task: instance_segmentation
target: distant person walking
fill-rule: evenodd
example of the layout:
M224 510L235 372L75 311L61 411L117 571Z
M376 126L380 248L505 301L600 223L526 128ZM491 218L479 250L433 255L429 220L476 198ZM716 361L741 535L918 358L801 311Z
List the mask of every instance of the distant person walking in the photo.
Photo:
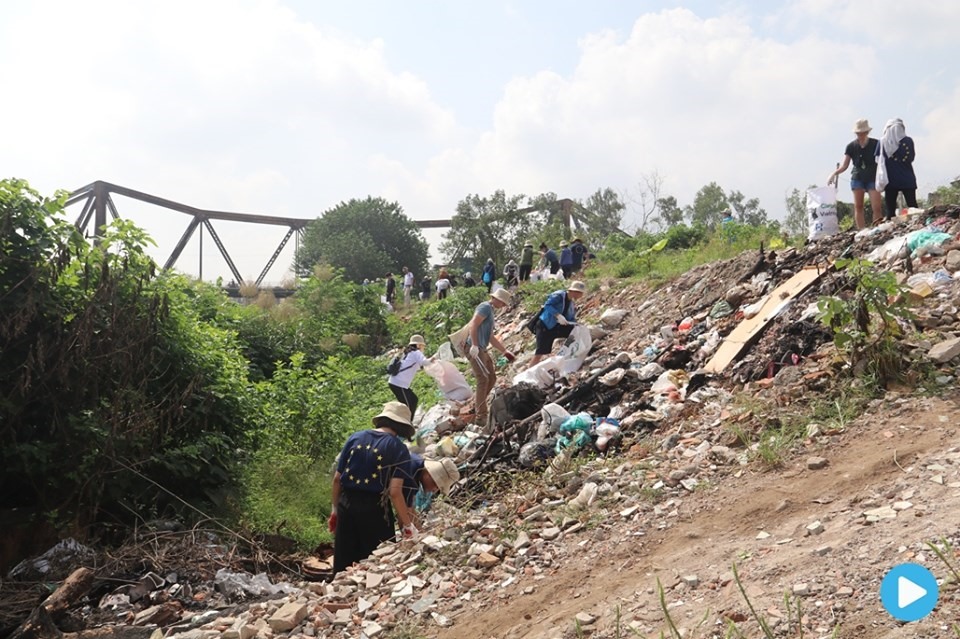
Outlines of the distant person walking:
M421 281L420 286L420 297L422 301L426 301L432 299L433 291L433 286L432 281L429 275L425 275Z
M505 285L509 288L518 286L519 282L519 267L513 259L510 259L506 265L504 271Z
M424 338L420 335L413 335L404 350L400 362L400 370L395 374L389 376L388 385L397 400L406 405L410 412L410 418L413 419L418 405L418 397L411 388L414 377L417 371L421 369L428 360L423 351L426 345Z
M576 236L572 241L570 248L573 257L572 268L572 273L577 273L581 271L586 261L588 254L588 250L579 236Z
M553 344L557 338L567 338L572 331L576 321L576 312L575 303L586 293L586 285L581 281L571 281L565 290L559 290L552 293L548 296L540 312L536 330L536 347L535 354L530 363L531 366L536 365L552 352Z
M412 292L414 288L415 278L414 274L405 265L402 269L403 273L403 283L404 305L410 305Z
M886 207L885 218L890 219L896 214L898 194L902 193L908 207L917 207L916 191L917 181L912 164L916 157L913 139L906 135L903 121L899 118L888 120L881 135L878 152L878 164L884 164L884 170L879 172L886 176L886 184L880 178L876 187L883 190Z
M488 415L487 398L496 382L496 371L494 363L487 349L491 345L501 351L508 361L513 361L516 357L509 352L503 342L494 335L494 315L496 310L510 305L513 300L512 294L505 288L501 288L490 295L490 300L482 302L476 307L474 314L467 325L469 333L466 342L468 349L468 360L476 380L476 390L474 398L475 412L475 423L485 425Z
M866 227L864 202L865 194L869 194L872 212L872 222L877 223L882 217L880 192L876 189L877 158L878 140L869 136L871 128L867 119L856 120L853 128L856 138L846 146L842 162L828 178L827 185L836 184L839 176L852 164L850 184L853 193L855 221L858 230Z
M550 274L556 274L560 269L560 263L555 251L549 248L545 242L542 242L539 247L541 254L541 266L549 266Z
M414 432L407 406L398 402L387 402L380 413L372 419L375 428L357 432L349 437L340 454L332 484L332 506L328 524L329 530L334 533L334 574L367 557L383 542L395 538L395 513L401 524L404 537L415 538L418 532L409 514L403 490L404 477L409 473L411 459L409 450L400 438L412 439Z
M497 279L496 267L492 258L489 258L483 268L481 279L486 288L490 293L493 283Z
M572 273L573 260L572 251L566 241L561 241L560 246L561 249L559 263L560 261L560 267L565 279L569 279Z
M464 275L464 287L469 288L475 287L477 284L473 277L471 272L466 272Z
M528 281L529 279L533 264L533 257L534 251L532 242L527 241L522 250L519 264L520 268L519 277L520 281Z
M387 303L393 306L396 290L396 282L393 276L392 272L386 272L386 283L385 298Z

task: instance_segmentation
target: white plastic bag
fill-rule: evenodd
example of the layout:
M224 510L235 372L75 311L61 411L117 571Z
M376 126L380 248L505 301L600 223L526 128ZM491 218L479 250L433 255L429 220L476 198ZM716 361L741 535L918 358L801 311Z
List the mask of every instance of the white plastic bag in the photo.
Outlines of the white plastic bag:
M450 361L433 361L425 364L422 369L437 381L438 387L447 399L460 402L468 400L473 394L471 387L463 375Z
M571 332L570 336L558 352L558 356L562 359L560 366L560 371L564 376L577 370L581 367L589 352L592 346L592 341L589 330L585 325L577 324Z
M560 425L570 416L569 412L561 406L555 403L550 403L543 406L541 410L541 423L537 435L537 440L542 442L548 435L555 434L558 430Z
M836 205L837 189L833 186L810 188L806 193L806 205L809 229L808 239L815 240L836 234L839 230Z

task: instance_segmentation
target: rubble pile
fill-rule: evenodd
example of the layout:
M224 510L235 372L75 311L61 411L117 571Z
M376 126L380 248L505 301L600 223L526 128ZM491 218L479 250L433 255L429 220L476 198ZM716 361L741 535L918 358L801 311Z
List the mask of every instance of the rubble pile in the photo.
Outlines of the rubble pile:
M740 477L754 453L739 432L759 428L756 415L734 402L735 393L747 391L782 406L832 387L840 367L829 332L814 318L819 297L850 294L848 277L832 266L840 258L864 257L895 273L909 293L915 331L902 343L907 357L928 362L937 371L936 383L949 384L956 378L960 343L960 207L938 207L863 231L825 238L802 248L760 249L720 263L701 266L654 292L643 285L615 290L605 283L578 308L578 330L557 356L529 369L532 336L525 328L529 317L518 308L497 319L497 331L514 353L528 352L513 363L499 362L501 386L493 392L489 423L474 426L459 416L471 408L459 400L442 404L419 416L416 447L425 457L455 457L463 477L450 497L433 504L423 522L420 540L382 545L373 556L327 582L276 583L226 564L199 589L170 574L142 571L125 586L86 597L87 618L157 630L156 637L245 639L279 637L381 637L406 623L439 629L498 601L537 594L540 584L573 558L586 565L629 564L643 554L650 534L666 531L704 506L700 494L726 479ZM887 493L854 500L806 525L801 542L815 554L835 551L817 540L843 520L846 525L880 526L923 508L918 491L892 486ZM786 585L795 596L816 598L815 625L866 601L863 583L808 576ZM701 574L679 575L664 588L695 600L703 590L730 586L729 570L712 567ZM831 461L817 453L816 443L844 437L812 422L793 452L807 455L806 472L827 470ZM960 486L960 451L946 459L926 460L927 486ZM633 605L630 626L638 632L654 632L656 625L642 619L658 616L652 596ZM758 326L727 364L716 359L733 334L748 321ZM580 628L610 628L610 610L586 609L576 616ZM752 541L757 546L795 543L760 530ZM569 635L570 625L543 629L543 636ZM783 293L800 273L809 280Z

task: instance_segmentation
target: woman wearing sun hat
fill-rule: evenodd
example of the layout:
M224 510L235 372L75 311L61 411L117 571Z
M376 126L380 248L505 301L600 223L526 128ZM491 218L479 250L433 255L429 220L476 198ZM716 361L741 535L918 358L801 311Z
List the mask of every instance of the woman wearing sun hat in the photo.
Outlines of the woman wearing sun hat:
M367 557L384 541L395 537L395 513L400 522L404 537L415 537L417 532L406 506L403 490L403 481L409 470L410 451L400 438L410 439L414 433L409 410L405 404L398 402L388 402L372 420L374 428L355 433L349 437L340 454L332 486L332 508L328 523L330 531L335 534L333 572L338 573L350 565Z
M852 164L850 183L854 200L855 223L858 229L866 228L864 205L864 193L869 193L873 223L878 222L882 216L880 191L876 188L877 158L878 139L868 137L871 128L867 119L856 120L853 128L856 138L846 146L843 159L838 167L828 178L828 185L836 183L839 175Z
M417 371L421 369L428 360L423 351L426 345L424 338L420 335L413 335L401 356L401 367L398 373L388 378L388 386L398 400L409 408L411 421L415 413L418 403L418 397L411 388L412 382Z
M555 339L568 337L572 331L576 318L576 310L574 302L580 299L586 293L586 287L583 281L570 281L566 289L553 292L547 298L539 315L539 320L536 325L536 347L535 354L530 363L533 367L552 352L553 344Z

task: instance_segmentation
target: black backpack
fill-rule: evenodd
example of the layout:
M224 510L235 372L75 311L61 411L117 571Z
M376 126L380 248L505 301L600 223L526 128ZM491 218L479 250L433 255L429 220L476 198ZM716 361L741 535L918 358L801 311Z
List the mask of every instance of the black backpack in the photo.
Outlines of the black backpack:
M398 373L411 367L412 365L406 367L402 367L402 362L408 353L404 353L403 356L395 356L386 368L387 374L393 376L397 375Z

